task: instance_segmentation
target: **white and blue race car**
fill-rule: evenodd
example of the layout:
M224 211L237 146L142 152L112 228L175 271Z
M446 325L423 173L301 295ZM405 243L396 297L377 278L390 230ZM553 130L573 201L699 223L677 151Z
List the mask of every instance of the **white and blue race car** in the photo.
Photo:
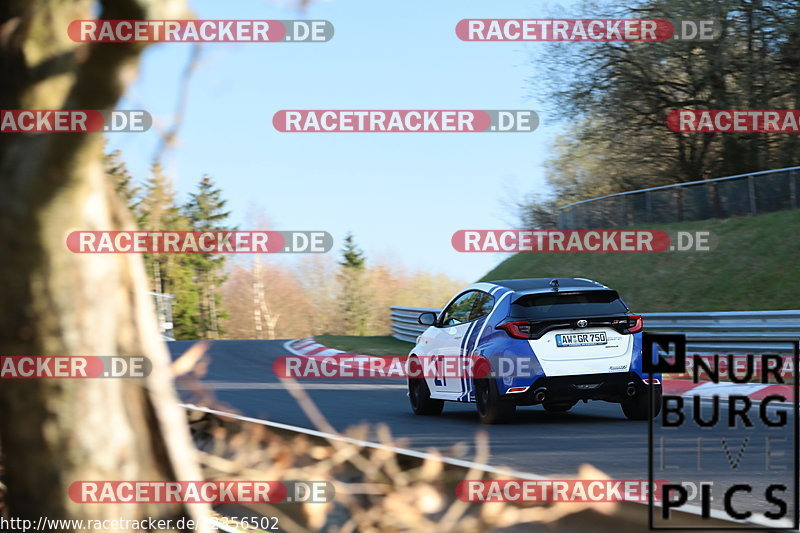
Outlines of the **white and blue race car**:
M631 313L616 291L598 282L581 278L535 278L475 283L455 296L440 313L425 312L418 317L420 324L429 326L418 339L408 358L408 393L413 411L420 416L442 413L444 401L475 402L481 422L490 424L510 421L518 405L540 404L549 411L567 411L579 401L598 400L619 403L628 419L643 420L658 413L661 401L661 375L653 374L653 410L649 403L649 377L642 369L642 317ZM462 361L464 365L452 365L453 360Z

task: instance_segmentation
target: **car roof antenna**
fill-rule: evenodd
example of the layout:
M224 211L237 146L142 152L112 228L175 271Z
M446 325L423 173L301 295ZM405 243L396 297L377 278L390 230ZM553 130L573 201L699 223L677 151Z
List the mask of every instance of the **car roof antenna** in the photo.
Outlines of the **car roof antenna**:
M553 291L558 291L559 289L559 283L557 279L552 279L550 282L550 286L551 286Z

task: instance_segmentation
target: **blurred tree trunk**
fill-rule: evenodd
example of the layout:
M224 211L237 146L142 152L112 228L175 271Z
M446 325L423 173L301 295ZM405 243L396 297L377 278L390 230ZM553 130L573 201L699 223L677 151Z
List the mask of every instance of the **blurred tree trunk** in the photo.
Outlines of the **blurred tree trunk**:
M79 255L66 250L65 238L69 231L133 229L133 221L102 170L102 134L58 133L25 135L4 133L0 135L0 280L0 353L7 355L145 355L151 358L154 370L147 380L103 379L81 380L5 380L0 387L0 441L5 454L10 516L33 519L43 514L49 518L100 519L195 516L204 510L198 506L127 504L75 504L68 497L67 488L75 480L200 480L183 414L177 406L170 375L168 354L159 336L141 257L134 255ZM70 42L66 29L71 20L92 18L98 7L92 0L5 0L0 7L0 109L113 109L126 84L133 79L142 44L83 44ZM186 17L182 0L106 0L101 6L103 19L164 19Z

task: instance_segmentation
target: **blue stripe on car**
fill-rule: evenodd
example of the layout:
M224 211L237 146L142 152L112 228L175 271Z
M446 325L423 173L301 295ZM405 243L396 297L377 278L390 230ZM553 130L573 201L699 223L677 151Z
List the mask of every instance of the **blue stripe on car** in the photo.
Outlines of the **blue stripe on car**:
M466 357L470 357L475 350L479 343L482 331L495 310L499 300L498 296L512 291L499 286L495 286L486 291L495 298L495 304L489 314L476 322L476 326L467 337L467 342L465 346L470 347L462 354ZM464 378L465 385L462 389L463 393L459 398L459 401L466 402L472 401L474 393L474 380L469 377Z

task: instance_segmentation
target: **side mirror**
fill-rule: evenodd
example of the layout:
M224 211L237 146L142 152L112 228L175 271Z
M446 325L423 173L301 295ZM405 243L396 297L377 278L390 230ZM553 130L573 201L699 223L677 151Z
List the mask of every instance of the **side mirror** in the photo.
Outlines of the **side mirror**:
M437 316L434 312L424 312L419 315L418 320L419 324L427 326L431 326L435 324Z

